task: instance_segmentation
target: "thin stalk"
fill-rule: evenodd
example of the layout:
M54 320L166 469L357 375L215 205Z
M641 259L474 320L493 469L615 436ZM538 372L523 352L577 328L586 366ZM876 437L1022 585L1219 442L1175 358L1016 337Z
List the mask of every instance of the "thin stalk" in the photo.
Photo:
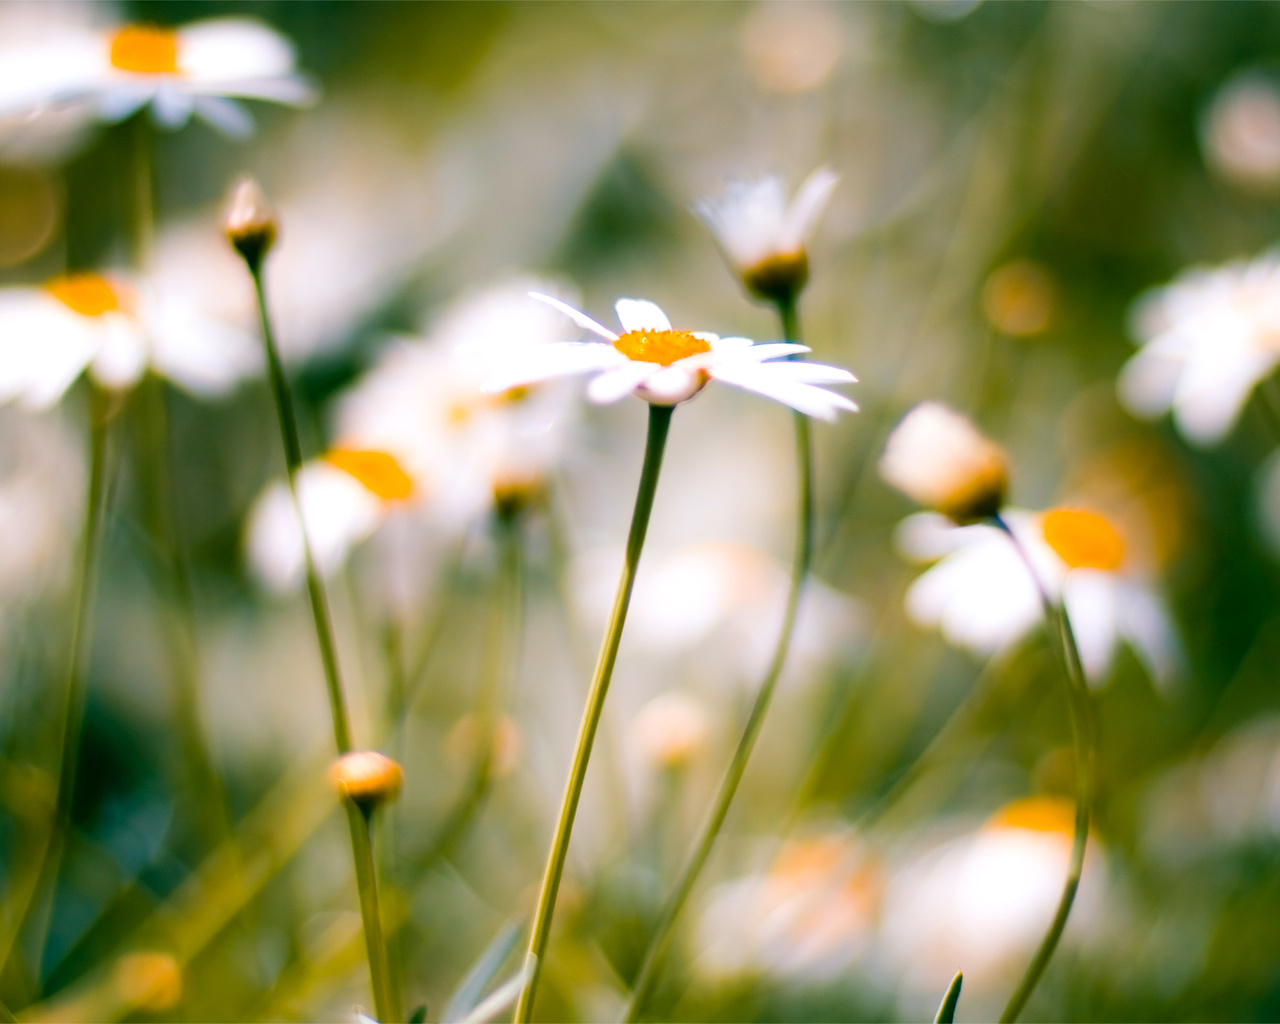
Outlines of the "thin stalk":
M696 842L681 871L677 884L660 913L633 987L633 992L624 1020L630 1022L637 1020L652 992L675 922L685 905L719 835L754 748L788 656L805 581L812 558L814 522L812 451L808 417L798 412L794 414L797 464L798 500L795 551L788 596L779 637L737 747ZM793 299L777 303L785 340L795 341L800 337L796 304Z
M307 585L332 714L335 743L340 755L352 750L351 733L342 686L331 617L323 580L317 569L307 533L297 486L297 477L302 465L301 445L291 397L269 315L261 261L246 261L253 278L271 385L275 399L286 462L289 487L300 529L305 561ZM348 816L359 897L376 1011L379 1020L387 1024L400 1020L399 1001L391 976L389 960L379 914L376 877L367 822L357 810L349 809Z
M1064 606L1052 600L1020 541L1002 518L997 516L994 523L1008 536L1024 562L1038 589L1047 622L1057 630L1068 685L1070 718L1075 752L1077 797L1072 850L1066 881L1055 915L1041 944L1000 1018L1001 1024L1012 1024L1021 1013L1053 956L1066 925L1080 882L1086 849L1093 793L1093 737L1092 706L1075 636Z
M570 837L591 751L616 659L633 587L636 570L644 544L674 407L650 405L646 449L630 527L623 570L582 719L572 765L563 800L540 893L526 960L528 978L517 1005L514 1019L517 1024L529 1022L548 941L557 894L569 845Z
M61 712L62 728L58 751L59 767L53 808L46 837L29 887L19 895L14 911L9 916L13 926L4 936L5 945L0 954L0 967L6 964L41 892L47 889L52 893L60 868L69 830L85 702L86 650L92 627L92 613L103 530L106 487L107 438L111 395L91 384L89 417L90 439L90 470L79 568Z

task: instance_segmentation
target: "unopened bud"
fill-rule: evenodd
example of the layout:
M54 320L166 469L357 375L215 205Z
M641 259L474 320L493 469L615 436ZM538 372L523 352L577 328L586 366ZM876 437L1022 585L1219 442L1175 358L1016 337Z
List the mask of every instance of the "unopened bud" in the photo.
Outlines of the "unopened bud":
M747 289L758 298L776 303L795 301L807 282L809 275L809 264L806 252L802 250L793 253L774 255L742 270L742 279Z
M330 777L341 795L349 799L364 812L370 812L380 804L395 797L400 791L403 781L403 769L396 761L376 751L353 751L338 758L330 767Z
M228 239L253 270L257 270L274 243L278 233L278 222L260 187L252 178L244 177L235 186L225 222L225 229Z

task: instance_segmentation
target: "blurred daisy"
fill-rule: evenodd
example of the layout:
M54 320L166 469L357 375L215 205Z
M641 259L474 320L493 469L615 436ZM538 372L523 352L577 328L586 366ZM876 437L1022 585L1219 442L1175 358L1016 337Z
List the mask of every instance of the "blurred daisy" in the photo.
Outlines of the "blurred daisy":
M665 691L647 703L629 723L628 736L644 765L653 771L685 767L705 749L711 732L710 715L703 701L691 692L676 689Z
M1158 687L1168 685L1176 675L1182 657L1169 612L1114 525L1096 512L1058 507L1040 515L1011 509L1001 514L1022 545L1052 600L1062 599L1076 636L1085 672L1091 684L1100 685L1109 676L1117 647L1127 641ZM984 656L999 652L1022 638L1044 619L1038 588L1008 537L997 527L984 524L956 526L938 514L922 513L906 518L897 531L896 544L903 553L916 560L938 560L910 586L905 599L908 616L922 626L939 628L946 640Z
M738 272L747 288L758 297L774 301L794 298L807 281L809 269L805 247L838 181L838 175L826 168L818 168L806 180L789 203L780 179L770 176L751 182L733 182L722 197L696 204L695 211L711 230L731 266Z
M510 512L535 495L560 455L563 426L573 413L572 395L552 387L485 394L479 387L513 345L550 345L569 336L571 328L557 312L528 298L528 282L521 279L464 296L442 315L426 338L397 338L372 369L339 400L335 450L306 468L299 480L299 499L319 569L329 573L341 566L349 552L391 518L397 525L388 553L388 572L421 575L421 563L404 564L403 552L415 533L430 532L437 542L499 511ZM304 567L300 525L283 481L262 495L248 523L247 552L256 575L273 590L285 591L300 585ZM395 588L409 588L411 581L403 579Z
M608 404L632 393L656 405L674 405L692 398L713 378L768 396L804 414L834 421L838 410L856 411L856 405L843 396L814 385L854 382L854 376L843 369L806 362L768 362L809 349L792 343L756 344L749 339L673 329L664 312L652 302L621 298L615 306L624 334L618 335L577 310L552 297L534 293L534 297L547 303L607 342L530 345L510 351L485 386L486 391L499 392L540 381L583 372L598 372L586 390L591 401Z
M1134 415L1153 418L1171 410L1178 429L1197 445L1217 442L1230 431L1254 387L1272 373L1280 359L1280 254L1270 253L1251 261L1237 261L1215 269L1192 269L1166 286L1143 294L1133 308L1131 330L1142 346L1122 370L1118 382L1119 398Z
M31 409L53 405L86 367L101 386L114 389L131 388L149 368L197 396L210 397L224 394L244 378L259 369L258 345L249 333L208 318L180 295L157 290L150 281L133 279L120 274L77 273L59 276L38 287L0 288L0 401L17 400Z
M1236 75L1218 91L1201 125L1202 145L1207 162L1217 171L1237 185L1269 191L1280 185L1280 92L1273 78L1253 71Z
M1001 447L981 434L967 419L940 403L926 402L911 409L889 436L878 468L885 481L925 507L933 509L962 524L989 518L999 512L1004 502L1008 485L1007 457Z
M298 106L314 101L314 89L296 69L294 48L283 36L254 19L223 18L197 22L177 29L135 24L102 31L70 30L57 38L0 52L0 117L33 116L70 107L87 106L103 121L118 122L149 105L155 122L170 130L184 126L194 114L226 134L240 138L252 132L253 122L236 98L257 99Z
M859 843L845 834L826 834L787 842L768 871L721 884L710 893L697 927L699 969L715 978L767 973L813 980L832 980L844 974L865 949L875 927L881 887L880 872Z
M938 993L960 965L964 969L966 995L976 988L1006 985L1010 975L1020 970L1054 914L1071 857L1075 805L1060 798L1038 797L1015 801L998 812L977 831L928 850L906 864L888 883L884 899L883 934L888 953L900 963L909 988ZM1102 895L1103 877L1095 868L1097 846L1091 842L1077 912L1069 921L1068 938L1087 928Z

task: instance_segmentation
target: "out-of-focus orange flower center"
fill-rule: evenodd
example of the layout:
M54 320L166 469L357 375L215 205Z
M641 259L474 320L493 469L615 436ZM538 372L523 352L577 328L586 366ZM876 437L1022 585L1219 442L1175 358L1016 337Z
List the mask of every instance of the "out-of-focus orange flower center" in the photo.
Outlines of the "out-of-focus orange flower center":
M674 330L661 331L647 330L643 331L630 331L620 336L614 343L614 347L631 360L647 362L668 366L679 360L711 351L709 343L689 332Z
M110 61L113 66L124 71L147 74L173 74L177 72L178 44L176 31L147 25L131 25L118 30L111 38Z
M1056 797L1041 796L1019 800L1009 804L996 813L989 822L990 826L1000 828L1017 828L1035 831L1058 833L1069 835L1074 832L1075 806L1068 800Z
M101 275L90 273L77 273L58 276L46 283L45 290L75 312L87 316L96 316L120 310L123 304L121 294Z
M372 493L385 501L405 500L412 495L414 488L413 481L393 456L385 452L342 449L336 449L329 452L325 457L330 464L350 474Z
M1100 515L1089 511L1060 508L1047 513L1043 521L1043 533L1049 546L1072 568L1090 568L1113 571L1121 565L1124 554L1124 543L1114 527Z

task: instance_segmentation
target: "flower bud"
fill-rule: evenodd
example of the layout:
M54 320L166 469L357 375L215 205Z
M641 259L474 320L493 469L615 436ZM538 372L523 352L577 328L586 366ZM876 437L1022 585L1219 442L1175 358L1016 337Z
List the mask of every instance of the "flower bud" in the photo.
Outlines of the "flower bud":
M928 402L914 407L891 433L879 465L881 475L885 481L921 504L947 516L959 524L973 523L997 514L1004 504L1008 483L1007 458L1001 447L981 434L966 418L939 403Z
M396 761L376 751L352 751L338 758L330 768L330 777L341 795L349 799L362 810L369 813L382 803L395 797L400 791L403 781L403 769Z
M224 227L227 237L255 273L274 244L278 233L278 223L275 212L268 203L259 185L252 178L244 177L235 186Z
M809 275L809 261L806 253L802 250L793 253L774 255L741 271L743 283L751 294L758 298L776 303L794 301L807 283Z

